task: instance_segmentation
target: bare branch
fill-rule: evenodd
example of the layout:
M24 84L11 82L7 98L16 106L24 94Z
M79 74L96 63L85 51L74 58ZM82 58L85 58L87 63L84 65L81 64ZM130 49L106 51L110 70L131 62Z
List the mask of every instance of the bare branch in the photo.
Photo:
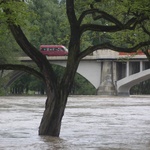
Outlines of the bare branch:
M18 70L23 71L27 73L29 73L43 80L44 82L44 78L42 74L34 69L30 67L24 65L20 65L8 64L0 64L0 70Z
M87 15L90 15L98 11L96 10L98 9L88 9L90 10L83 11L78 20L78 23L81 24L84 19Z
M147 42L142 42L130 48L124 48L115 46L109 43L105 43L89 47L85 50L80 53L78 59L79 57L79 61L80 60L87 55L97 50L110 49L117 52L125 52L130 53L135 52L139 49L144 46L146 46L150 45L150 41L145 41Z
M114 32L119 31L125 29L124 27L116 26L117 25L107 26L92 24L83 24L80 29L80 33L82 34L84 32L89 30L93 31L106 32Z
M111 15L110 15L107 13L98 9L94 9L94 7L91 7L91 9L84 11L83 12L80 17L78 21L79 23L80 24L81 24L83 20L86 16L91 14L93 18L93 20L98 20L103 18L103 19L108 21L109 23L113 23L114 25L107 26L94 24L85 24L81 25L80 29L81 33L81 34L86 31L89 30L94 31L105 32L103 31L108 32L114 32L126 29L132 30L136 28L137 24L139 24L145 20L149 19L148 18L148 17L141 14L137 16L133 17L130 19L124 24L122 23L117 19Z
M41 68L43 67L39 66L39 64L42 64L44 57L34 46L30 43L24 34L21 28L20 27L20 26L15 25L11 23L9 23L9 27L14 37L18 44L27 55Z
M85 17L86 15L90 15L90 13L93 17L93 20L98 20L102 18L112 23L113 23L118 26L122 26L123 24L118 20L112 16L107 13L103 11L101 11L97 9L92 9L84 11L83 12L80 17L79 20L80 25L81 23ZM97 14L99 15L96 15Z
M146 29L144 25L142 25L142 28L144 32L150 36L150 32Z
M71 26L72 26L76 25L77 21L77 19L75 13L74 4L74 0L66 0L66 6L67 14L70 25Z

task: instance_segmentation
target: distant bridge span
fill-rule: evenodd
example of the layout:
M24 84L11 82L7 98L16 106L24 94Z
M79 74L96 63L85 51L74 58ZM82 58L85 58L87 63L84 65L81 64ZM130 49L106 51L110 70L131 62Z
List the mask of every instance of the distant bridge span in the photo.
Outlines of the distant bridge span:
M141 71L132 75L126 77L122 79L117 81L117 87L118 95L130 95L129 91L131 87L132 87L137 84L143 81L150 79L150 69L146 69L148 70Z
M99 87L100 81L100 75L101 71L100 67L100 63L101 62L97 61L96 57L90 56L85 57L82 61L81 61L77 70L77 74L78 73L86 79L97 89ZM67 56L58 56L54 57L55 56L51 57L47 57L49 61L53 64L58 65L64 67L66 67ZM20 57L19 59L23 62L29 63L32 62L30 63L34 62L30 59L32 58L26 57ZM8 86L14 81L12 80L16 79L16 77L18 77L22 75L22 73L18 74L18 73L17 71L14 79L14 77L13 77L11 82L11 78L8 84L6 85Z
M105 50L100 52L100 54L96 52L93 56L87 56L81 60L81 61L77 70L77 74L78 73L87 79L97 90L99 95L130 95L129 91L131 87L145 80L150 79L150 64L145 56L135 56L128 59L123 58L128 56L121 56L116 52L114 52L109 50ZM59 65L65 67L66 67L67 56L58 56L54 57L47 57L47 59L53 64ZM19 57L20 61L25 62L29 65L33 63L33 61L28 57ZM11 79L14 80L21 74L17 73L17 75L13 78ZM121 59L127 60L125 61L121 61ZM8 82L11 84L12 82L13 81Z

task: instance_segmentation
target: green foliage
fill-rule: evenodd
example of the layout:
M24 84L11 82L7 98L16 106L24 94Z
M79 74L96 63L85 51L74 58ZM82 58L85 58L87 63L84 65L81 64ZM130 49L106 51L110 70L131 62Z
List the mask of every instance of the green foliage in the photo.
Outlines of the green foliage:
M16 58L21 52L20 48L17 44L13 37L8 28L8 26L7 22L12 22L16 24L16 25L18 24L22 26L22 27L26 27L28 20L27 22L27 17L28 19L30 13L28 12L28 8L27 4L26 4L22 1L18 1L8 0L8 1L0 3L0 10L1 8L0 15L0 63L18 63L18 60L17 62ZM11 11L11 15L10 13Z
M127 23L127 22L130 18L139 16L139 18L144 16L148 19L140 23L148 30L146 31L150 31L149 21L150 9L148 4L150 3L148 0L145 0L144 2L140 0L136 1L126 0L122 1L116 0L106 1L108 0L104 0L100 2L102 3L95 3L94 7L106 12L111 15L115 16L115 18L116 18L123 23ZM146 34L141 27L141 25L137 25L135 29L133 30L125 30L116 32L112 32L110 33L106 31L107 32L100 33L96 33L97 35L99 34L99 37L96 39L92 39L96 42L93 43L99 44L95 41L99 41L99 43L101 43L108 42L116 46L121 47L127 48L132 47L137 44L141 42L144 42L150 40L150 35ZM109 25L113 25L113 23L106 20L101 19L101 23L100 21L96 22L99 24L108 26Z
M150 1L145 0L145 2L139 0L135 1L128 1L130 0L121 1L119 2L123 4L121 6L117 0L116 0L117 6L115 15L119 17L117 18L125 23L126 23L128 19L134 16L139 16L144 17L142 16L148 17L144 22L141 22L142 26L143 24L147 30L148 31L150 31L149 24L148 14L150 13L150 8L147 7L149 2ZM112 38L112 42L114 45L126 47L128 48L133 46L134 45L138 44L140 42L148 41L150 38L150 36L144 32L143 31L140 24L133 30L126 30L110 34L110 35ZM124 14L121 19L120 15L121 15ZM140 20L140 17L139 18Z
M150 1L146 0L141 0L143 1L139 0L135 0L137 1L128 1L129 4L132 12L144 13L144 14L149 16L150 12L150 6L149 8L150 4Z
M44 83L35 77L31 75L27 74L25 74L23 75L14 82L13 83L10 87L10 93L13 94L28 94L33 93L37 91L42 94L44 94L45 87ZM32 91L34 92L31 92Z
M0 28L0 64L3 63L17 63L17 62L16 58L20 51L20 49L18 45L16 43L11 34L7 29L8 28L1 28L1 25Z
M78 95L95 95L96 94L96 90L94 86L88 81L83 77L81 75L77 74L76 75L74 81L73 88L72 86L71 94Z
M28 5L22 1L19 1L9 0L5 2L2 2L0 5L1 10L0 13L0 18L2 22L6 25L6 24L8 21L10 22L14 22L12 23L18 24L22 26L24 26L25 25L27 16L29 16L28 7Z
M146 94L150 95L150 89L149 91L150 87L150 79L145 81L144 81L134 86L130 89L130 94L135 95L139 95Z
M30 10L34 11L35 15L36 13L36 18L31 19L31 24L35 26L37 30L30 33L30 37L31 41L37 48L42 44L62 44L66 46L67 46L68 38L68 28L66 28L66 16L64 6L63 4L60 4L56 1L43 0L39 1L35 0L32 0L32 4L30 6Z
M7 76L3 77L3 75L4 71L0 71L0 96L3 96L7 94L7 92L5 88L5 84L8 82L9 78Z

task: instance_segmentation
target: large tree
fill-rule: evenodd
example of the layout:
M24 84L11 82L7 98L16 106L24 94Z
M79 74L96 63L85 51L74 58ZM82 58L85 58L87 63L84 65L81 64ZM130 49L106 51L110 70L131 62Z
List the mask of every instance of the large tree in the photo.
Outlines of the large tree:
M118 0L113 0L109 1L105 0L98 1L90 0L84 2L76 0L66 0L66 12L69 24L70 30L70 38L68 47L69 51L66 68L62 77L61 80L58 80L52 67L50 62L33 46L27 38L23 31L21 27L23 23L20 24L20 20L25 19L24 16L20 18L22 10L26 11L24 5L24 1L18 0L1 0L0 3L3 7L2 6L3 11L0 13L4 13L6 22L10 30L16 41L21 48L33 61L38 67L39 71L24 65L20 65L2 64L0 66L1 69L7 69L22 70L35 75L43 80L45 83L47 91L47 99L45 105L45 109L41 123L39 129L39 134L42 135L59 136L60 132L61 124L62 117L63 117L69 93L72 86L76 71L80 62L82 58L89 54L98 49L111 49L117 51L130 52L134 52L138 49L143 46L148 46L150 43L148 40L140 42L132 47L128 48L123 47L119 47L109 40L105 40L100 42L96 42L96 45L91 45L85 49L81 48L81 40L85 33L89 31L93 32L110 33L114 33L122 31L126 31L127 32L132 30L143 29L146 34L150 34L145 25L148 20L149 22L149 8L138 0L135 2L128 0L122 1ZM148 50L143 51L148 57L150 56ZM20 6L24 9L19 8L20 12L19 10L14 8ZM150 2L147 0L148 4Z

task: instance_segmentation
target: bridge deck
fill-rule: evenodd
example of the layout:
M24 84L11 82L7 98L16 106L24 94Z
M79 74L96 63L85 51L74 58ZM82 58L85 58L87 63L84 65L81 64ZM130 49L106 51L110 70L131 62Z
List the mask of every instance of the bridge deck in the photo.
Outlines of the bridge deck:
M82 60L99 60L103 59L102 60L106 59L110 60L109 59L117 60L121 59L120 60L124 59L128 59L132 60L133 58L133 60L138 59L147 59L145 55L120 55L117 53L118 54L109 53L109 56L106 52L106 54L103 54L99 55L101 54L95 55L97 54L93 55L90 55L83 58ZM68 57L66 56L46 56L48 60L54 60L52 61L57 60L58 60L62 61L67 60ZM31 61L31 58L27 56L23 56L25 57L19 57L19 60L22 61Z

